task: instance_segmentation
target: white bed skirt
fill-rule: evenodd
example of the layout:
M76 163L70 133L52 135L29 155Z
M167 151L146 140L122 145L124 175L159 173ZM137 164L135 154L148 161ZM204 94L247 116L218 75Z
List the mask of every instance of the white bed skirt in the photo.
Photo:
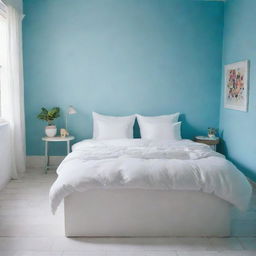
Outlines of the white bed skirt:
M65 208L65 234L69 237L78 236L97 237L108 236L121 237L152 236L214 236L221 237L230 235L230 210L231 204L210 194L200 192L182 191L160 191L132 189L119 189L117 190L92 190L85 192L77 192L65 198L64 202Z

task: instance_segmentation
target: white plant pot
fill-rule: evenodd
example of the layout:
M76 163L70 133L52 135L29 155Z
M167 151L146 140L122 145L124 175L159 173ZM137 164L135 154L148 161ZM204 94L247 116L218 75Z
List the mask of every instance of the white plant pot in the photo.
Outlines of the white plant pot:
M47 137L54 137L57 133L57 129L55 125L50 125L52 126L46 126L45 129L45 133Z
M215 134L208 134L208 137L211 138L215 138Z

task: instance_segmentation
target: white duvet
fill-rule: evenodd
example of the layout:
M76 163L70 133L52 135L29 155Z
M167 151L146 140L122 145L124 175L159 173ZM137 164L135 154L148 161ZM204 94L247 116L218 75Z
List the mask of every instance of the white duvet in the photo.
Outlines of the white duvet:
M159 142L147 141L139 139L129 139L125 140L107 140L103 141L91 140L81 141L73 146L73 152L68 155L57 169L58 177L52 186L50 192L50 201L53 214L63 198L76 191L86 191L92 189L114 189L119 188L132 189L134 188L156 190L176 190L201 191L207 193L211 193L222 199L227 201L241 209L246 209L250 200L251 192L251 187L245 176L230 162L224 158L221 154L214 152L209 146L193 142L189 140L183 140L175 142Z

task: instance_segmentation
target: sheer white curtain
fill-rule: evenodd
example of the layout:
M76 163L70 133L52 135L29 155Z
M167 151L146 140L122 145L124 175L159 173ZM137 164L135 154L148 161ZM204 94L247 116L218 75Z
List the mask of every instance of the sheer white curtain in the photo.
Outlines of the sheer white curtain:
M7 40L7 48L6 83L3 84L1 88L2 104L2 117L9 122L11 131L11 146L12 168L11 173L13 178L17 178L22 175L25 171L25 129L24 106L24 93L23 74L22 51L22 21L23 15L19 13L16 9L10 6L7 6L7 21L8 25Z

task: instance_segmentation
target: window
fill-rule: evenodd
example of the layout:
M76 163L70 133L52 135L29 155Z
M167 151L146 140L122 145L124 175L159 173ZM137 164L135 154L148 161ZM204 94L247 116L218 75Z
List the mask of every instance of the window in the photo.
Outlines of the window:
M1 112L3 100L1 91L2 89L3 84L7 82L6 72L7 58L7 25L6 10L6 6L0 1L0 118L1 116Z

